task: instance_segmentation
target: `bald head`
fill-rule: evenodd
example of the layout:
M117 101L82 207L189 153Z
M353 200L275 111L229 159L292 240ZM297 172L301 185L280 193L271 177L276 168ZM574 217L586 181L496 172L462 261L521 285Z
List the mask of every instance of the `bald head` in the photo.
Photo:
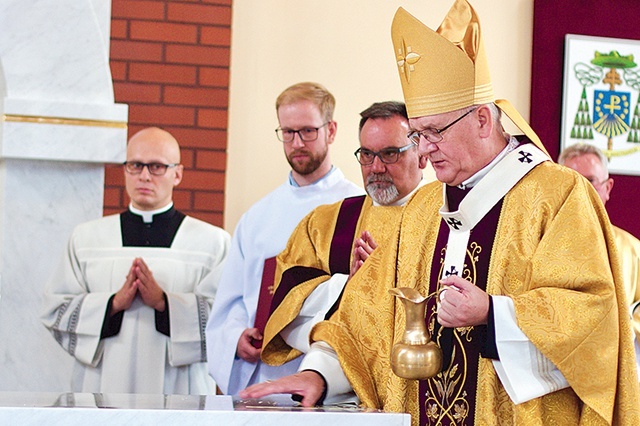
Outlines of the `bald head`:
M130 161L129 158L130 151L139 149L143 147L145 151L152 151L159 155L165 156L170 163L180 163L180 148L176 139L168 132L157 127L150 127L141 130L134 134L129 140L127 147L127 161Z
M173 188L179 184L182 178L183 168L180 164L180 149L177 140L169 133L157 127L150 127L142 130L133 135L130 139L127 146L127 163L137 163L142 169L128 171L125 167L125 177L126 189L133 206L141 210L149 211L166 207L172 200ZM150 165L154 167L154 174L150 170Z

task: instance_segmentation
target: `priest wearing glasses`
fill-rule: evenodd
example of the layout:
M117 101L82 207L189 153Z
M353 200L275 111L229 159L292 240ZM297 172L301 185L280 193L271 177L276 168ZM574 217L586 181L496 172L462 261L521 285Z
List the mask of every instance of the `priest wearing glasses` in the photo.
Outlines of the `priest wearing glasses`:
M45 287L42 321L62 348L76 360L69 390L76 392L105 393L188 394L215 394L215 382L207 375L204 330L230 243L230 236L225 230L185 215L174 208L172 199L173 189L181 182L183 175L178 142L170 133L158 128L147 128L136 133L128 142L124 174L130 205L124 212L81 224L73 231L61 263Z

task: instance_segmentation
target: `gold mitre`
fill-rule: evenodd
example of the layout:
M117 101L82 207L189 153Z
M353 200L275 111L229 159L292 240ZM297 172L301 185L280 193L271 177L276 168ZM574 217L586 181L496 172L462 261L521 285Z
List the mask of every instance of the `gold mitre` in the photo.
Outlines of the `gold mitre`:
M482 39L479 19L475 11L466 0L456 0L437 31L433 31L402 8L397 11L392 24L392 38L401 82L408 113L411 118L448 112L471 106L493 102L494 98L488 65Z
M458 110L466 107L494 102L525 135L539 148L548 155L547 151L537 135L510 102L503 99L495 100L482 38L479 19L475 11L466 0L456 0L437 31L433 31L402 8L397 11L392 24L392 38L407 111L410 118L439 114Z

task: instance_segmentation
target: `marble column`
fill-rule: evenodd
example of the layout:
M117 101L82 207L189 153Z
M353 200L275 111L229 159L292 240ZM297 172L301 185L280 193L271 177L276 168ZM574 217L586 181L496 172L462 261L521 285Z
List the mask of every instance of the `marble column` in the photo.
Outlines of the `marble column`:
M128 106L115 103L109 63L109 36L111 4L110 0L0 0L0 146L0 343L0 391L69 391L72 358L59 347L39 320L42 291L45 283L60 260L72 228L78 223L102 216L104 184L104 164L125 161Z

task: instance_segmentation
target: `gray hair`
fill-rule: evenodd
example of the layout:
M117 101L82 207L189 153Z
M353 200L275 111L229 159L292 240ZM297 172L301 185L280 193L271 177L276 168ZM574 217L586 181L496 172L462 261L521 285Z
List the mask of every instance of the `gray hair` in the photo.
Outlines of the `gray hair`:
M607 178L609 177L608 168L608 160L602 151L598 148L592 145L583 143L577 143L566 148L561 152L558 158L558 164L564 165L567 160L573 158L578 157L584 155L591 154L596 155L603 166Z
M498 123L499 124L501 120L502 112L503 111L499 109L495 103L489 103L488 106L491 112L494 122Z

